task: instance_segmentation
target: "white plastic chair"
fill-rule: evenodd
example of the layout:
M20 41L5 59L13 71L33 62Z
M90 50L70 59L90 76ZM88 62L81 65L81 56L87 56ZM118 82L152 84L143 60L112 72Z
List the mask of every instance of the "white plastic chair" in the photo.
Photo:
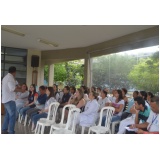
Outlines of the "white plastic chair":
M86 128L89 128L93 126L96 126L97 115L95 115L93 124L91 124L86 126L78 125L81 126L81 134L84 134ZM99 107L101 106L99 105L98 103ZM97 112L98 114L98 111Z
M21 123L22 123L23 116L19 113L18 122Z
M43 134L44 132L44 130L46 126L51 126L54 122L55 124L55 120L58 107L60 104L59 102L54 102L50 104L47 118L40 118L38 122L37 123L35 131L35 134L41 134L39 133Z
M103 133L111 133L110 128L110 126L113 114L114 114L115 108L108 106L106 107L104 107L101 109L99 122L97 126L93 126L89 128L88 134L91 134L89 133L94 132L98 134ZM106 113L106 117L105 126L101 126L103 116L103 112L106 111L107 111Z
M62 129L60 128L65 128L66 126L65 122L64 124L65 109L68 107L70 111L72 108L76 108L76 106L72 104L67 104L69 105L65 105L62 110L62 114L60 123L57 124L57 123L52 124L50 131L50 135L53 131L53 130Z
M111 130L112 134L115 134L115 126L121 122L119 121L114 121L116 122L112 122L111 125Z
M67 123L65 128L63 128L56 130L52 130L51 129L50 134L75 134L75 129L77 121L77 117L78 117L81 110L78 108L73 108L69 110L68 118Z

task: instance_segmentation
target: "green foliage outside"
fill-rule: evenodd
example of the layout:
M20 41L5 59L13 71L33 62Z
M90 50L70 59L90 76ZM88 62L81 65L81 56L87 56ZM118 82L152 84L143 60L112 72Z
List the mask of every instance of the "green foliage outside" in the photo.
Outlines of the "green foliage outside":
M62 84L72 86L81 87L79 86L83 83L84 75L84 64L83 60L74 60L76 61L72 61L56 64L54 66L54 79L53 81L58 84ZM45 66L45 71L44 76L45 74L45 80L48 80L48 66Z
M92 84L97 87L107 87L111 89L116 88L120 88L124 87L128 89L129 90L141 90L150 91L154 93L160 92L159 91L159 52L157 52L148 58L143 57L143 54L139 53L139 57L140 56L138 59L136 55L124 54L115 54L107 55L99 57L96 57L92 59ZM55 64L54 67L54 81L57 83L62 83L65 85L73 86L79 87L82 83L83 85L84 73L84 62L81 60L75 60L77 61L63 62L65 63ZM45 79L48 80L48 66L45 66Z
M136 87L137 88L141 90L150 91L154 93L160 92L159 91L159 54L158 52L149 58L145 59L141 59L141 61L136 65L134 67L131 71L128 76L129 79Z

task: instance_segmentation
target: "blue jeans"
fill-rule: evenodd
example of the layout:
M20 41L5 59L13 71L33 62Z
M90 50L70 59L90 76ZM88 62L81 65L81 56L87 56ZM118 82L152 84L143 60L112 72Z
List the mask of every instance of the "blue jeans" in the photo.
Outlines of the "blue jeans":
M33 116L32 117L32 121L36 127L37 121L41 118L47 118L48 114L46 113L40 113L42 114L37 114Z
M8 125L9 127L9 134L13 134L16 132L14 131L16 120L16 106L15 101L10 101L6 103L4 103L5 111L5 115L3 124L2 129L2 131L7 131L8 129Z
M16 106L17 114L16 112L16 117L17 119L20 112L20 110L24 107L22 106Z
M27 110L32 109L28 106L24 107L20 109L20 114L24 116L22 117L25 118L26 112Z
M111 122L117 121L121 120L121 116L117 115L113 115ZM105 126L106 117L105 115L102 119L102 126Z

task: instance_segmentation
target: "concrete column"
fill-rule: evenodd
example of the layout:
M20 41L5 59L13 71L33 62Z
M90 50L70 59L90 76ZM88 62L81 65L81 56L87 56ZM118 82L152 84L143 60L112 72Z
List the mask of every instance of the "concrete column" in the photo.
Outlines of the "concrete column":
M53 86L54 80L54 64L50 64L52 65L49 65L49 78L48 82L49 86Z
M43 60L41 61L41 65L40 78L41 76L40 80L40 84L43 85L44 85L44 69L45 65Z
M92 82L91 75L91 67L90 63L91 59L90 61L90 55L88 54L86 54L85 58L84 71L84 85L88 86L86 87L91 87L91 80Z

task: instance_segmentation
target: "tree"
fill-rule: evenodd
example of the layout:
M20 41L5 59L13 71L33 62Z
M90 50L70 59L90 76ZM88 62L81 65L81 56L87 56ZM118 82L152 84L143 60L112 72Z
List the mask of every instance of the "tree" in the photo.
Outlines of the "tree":
M131 55L111 54L112 55L107 55L99 57L94 58L93 61L92 65L93 85L97 86L98 88L99 86L103 87L107 86L112 89L113 88L121 88L123 87L130 88L130 84L127 76L132 69L133 66L136 62L136 57L132 57Z
M155 93L159 92L159 52L156 52L154 55L149 58L145 59L141 59L139 63L138 64L134 66L133 71L132 69L128 76L129 79L137 89L148 91Z
M57 82L57 81L64 82L66 80L67 74L65 66L65 63L58 63L60 64L55 64L54 67L54 81Z
M72 61L56 64L54 66L54 80L57 84L58 83L60 82L66 84L64 85L75 86L79 87L81 85L84 78L84 64L83 60L74 60L76 61ZM46 65L44 70L44 74L45 80L49 81L48 80L48 66Z
M49 70L48 65L45 65L44 70L44 78L48 83L48 76Z

